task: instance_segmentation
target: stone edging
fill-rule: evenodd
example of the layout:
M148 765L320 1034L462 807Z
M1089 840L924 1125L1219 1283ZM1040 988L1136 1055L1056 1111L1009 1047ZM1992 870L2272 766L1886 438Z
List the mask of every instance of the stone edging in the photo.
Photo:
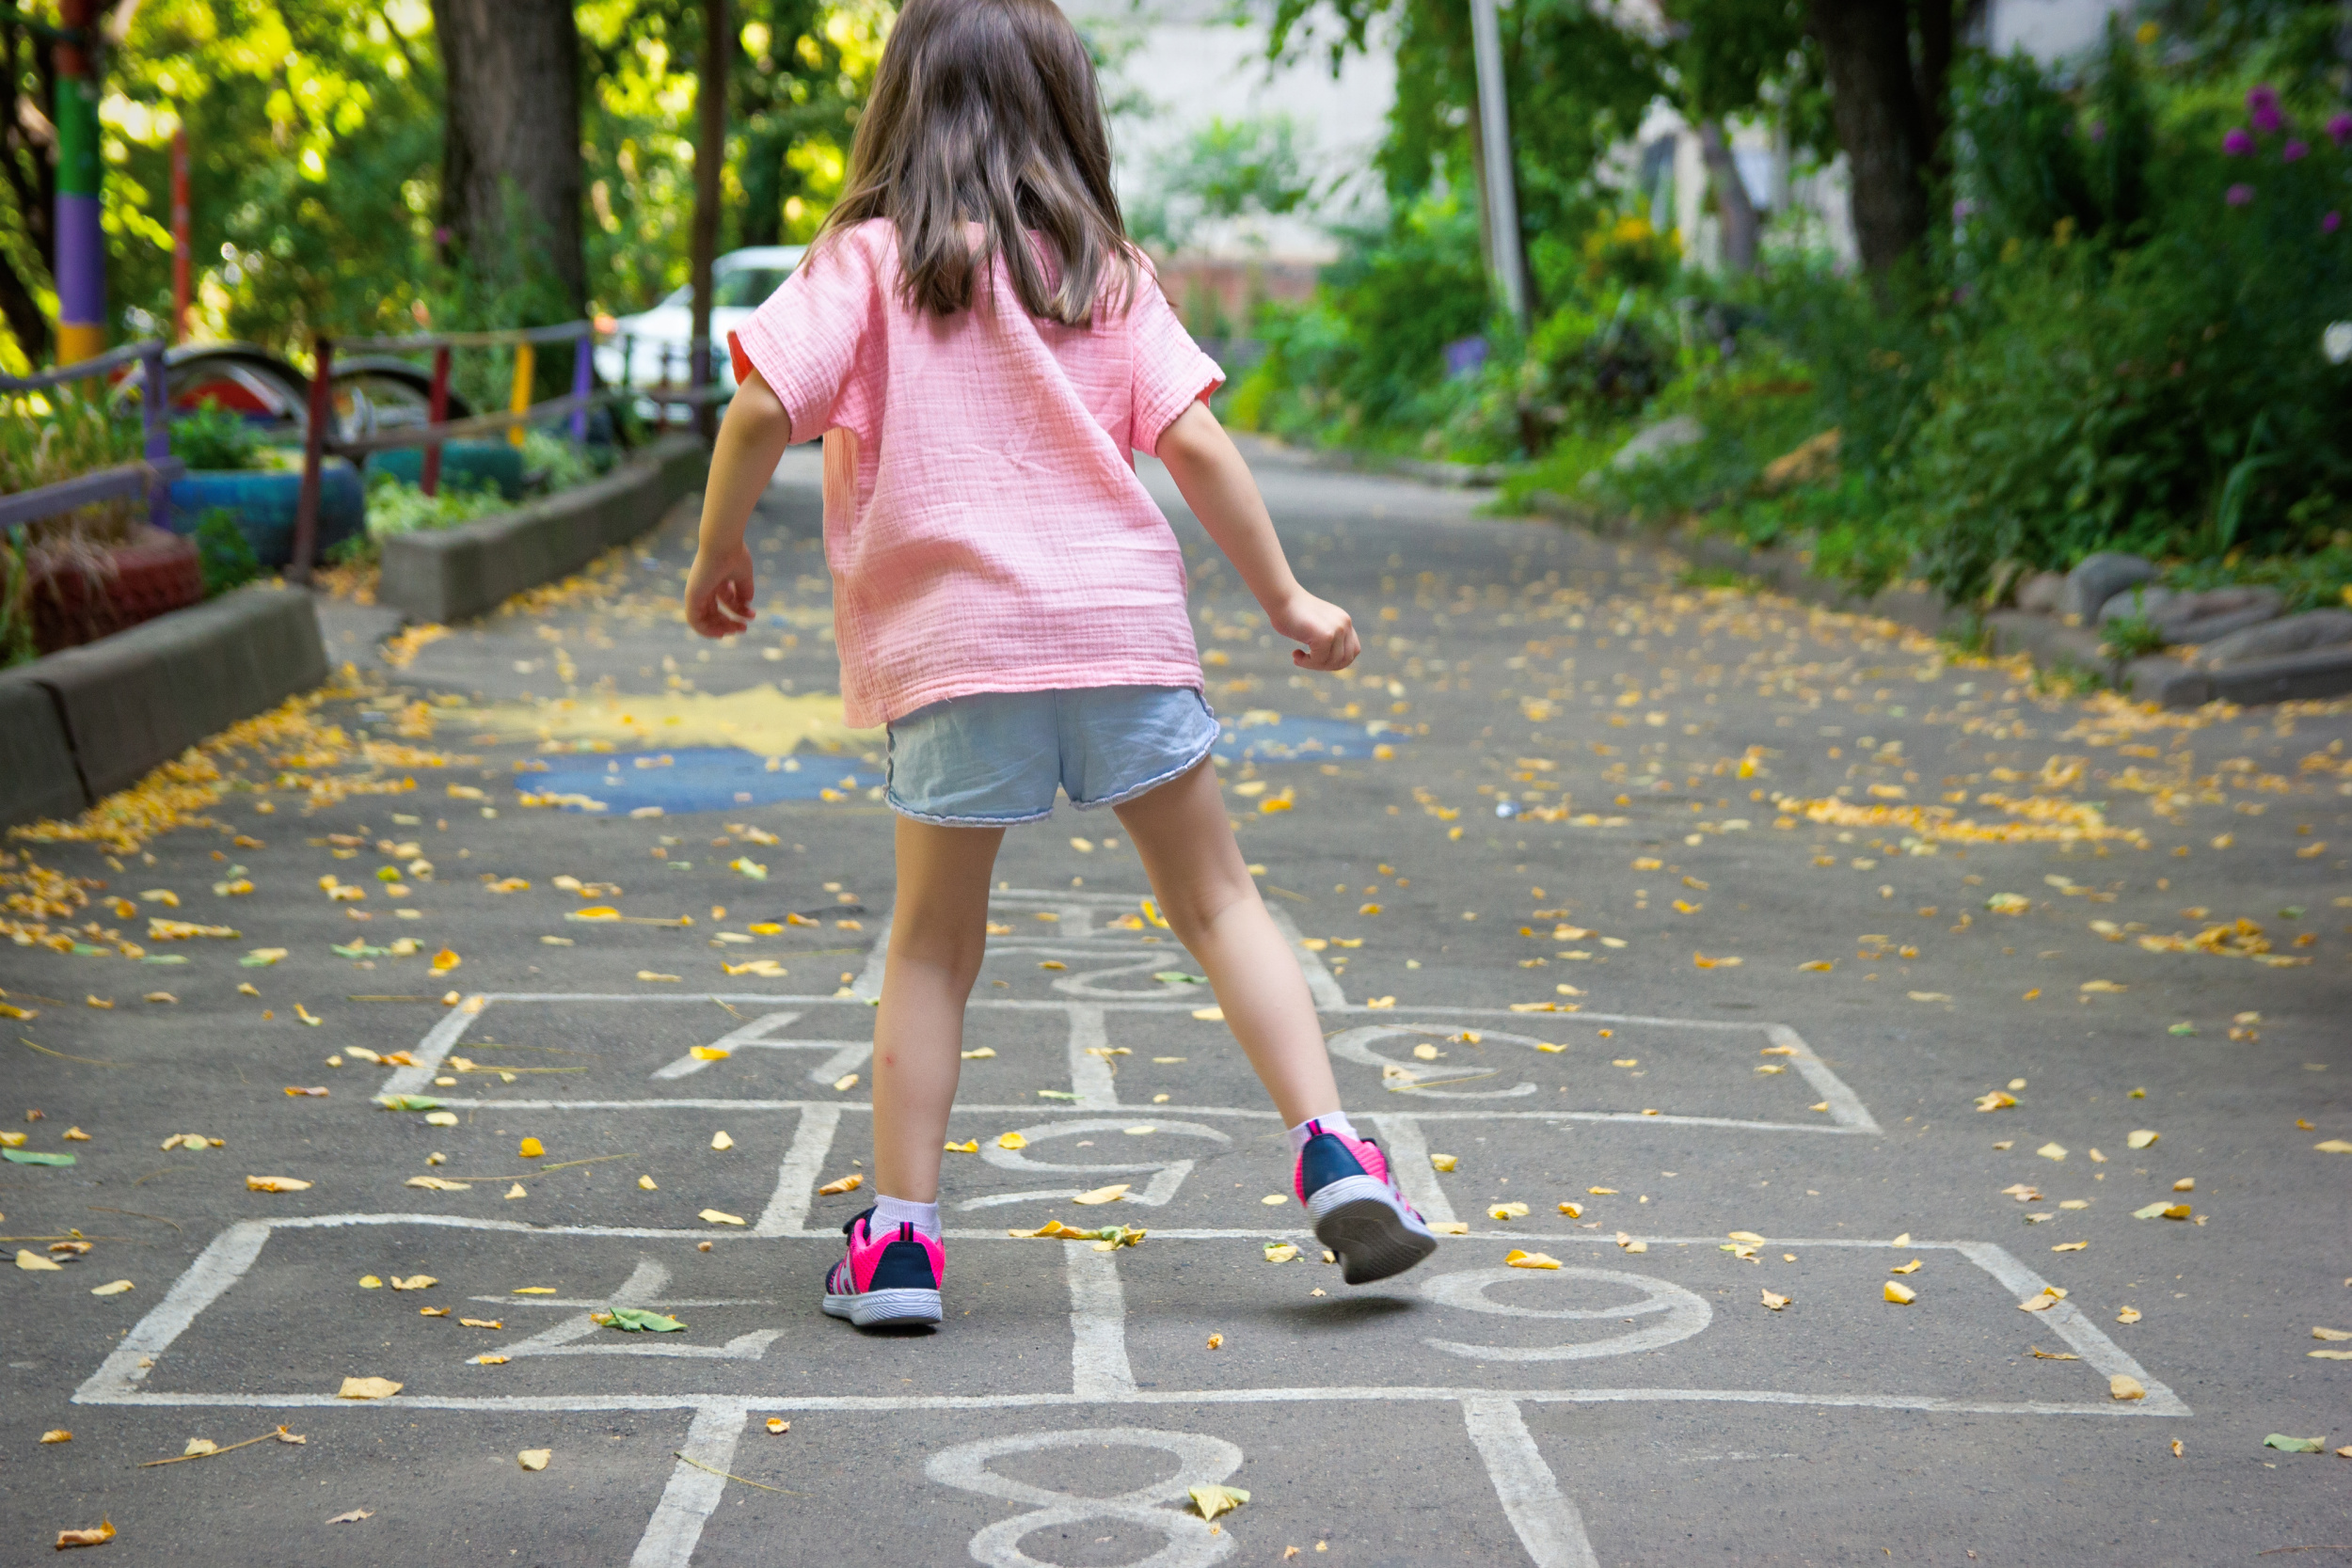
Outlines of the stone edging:
M673 434L659 438L602 479L457 529L396 536L384 541L376 598L418 621L446 623L485 614L514 594L570 574L612 546L624 544L655 527L676 499L703 484L708 467L709 451L695 435Z
M2352 693L2352 646L2332 647L2209 670L2161 655L2120 661L2103 650L2097 633L2047 615L2000 610L1983 616L1983 627L1996 654L2026 654L2044 669L2066 663L2093 672L2120 690L2168 708L2191 708L2220 699L2245 707L2284 701L2321 699ZM1866 597L1809 575L1803 556L1784 549L1752 549L1717 535L1686 533L1677 538L1619 520L1600 519L1550 492L1535 492L1529 504L1535 513L1612 538L1640 534L1687 554L1695 565L1734 571L1788 597L1847 612L1883 617L1934 636L1963 631L1969 618L1929 591L1898 587Z
M92 644L67 650L0 673L0 823L74 816L207 737L328 679L329 669L310 594L277 587L249 587L195 607L163 615Z

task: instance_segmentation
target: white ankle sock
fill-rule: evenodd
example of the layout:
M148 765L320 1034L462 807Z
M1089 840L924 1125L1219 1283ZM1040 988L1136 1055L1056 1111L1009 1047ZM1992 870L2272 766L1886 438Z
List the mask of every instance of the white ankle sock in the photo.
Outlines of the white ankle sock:
M942 1238L939 1203L919 1203L885 1196L879 1196L874 1213L868 1222L868 1235L879 1235L885 1230L896 1230L901 1224L910 1224L935 1241Z
M1302 1152L1306 1143L1312 1134L1311 1129L1318 1128L1322 1131L1354 1138L1359 1136L1343 1112L1335 1112L1315 1117L1288 1130L1290 1141L1295 1156Z

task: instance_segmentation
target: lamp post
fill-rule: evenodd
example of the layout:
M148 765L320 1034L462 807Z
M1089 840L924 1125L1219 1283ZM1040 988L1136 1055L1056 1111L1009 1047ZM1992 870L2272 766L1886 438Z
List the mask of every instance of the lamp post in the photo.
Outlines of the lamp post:
M1524 332L1529 325L1529 303L1524 254L1518 213L1505 80L1496 0L1470 0L1482 149L1484 156L1483 182L1490 245L1489 264L1505 306Z

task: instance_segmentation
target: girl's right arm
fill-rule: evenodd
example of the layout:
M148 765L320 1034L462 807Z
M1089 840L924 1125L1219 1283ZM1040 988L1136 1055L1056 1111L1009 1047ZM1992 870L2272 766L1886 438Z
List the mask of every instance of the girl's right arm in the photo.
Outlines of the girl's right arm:
M706 485L697 552L685 589L685 616L691 626L704 637L718 638L739 632L751 624L755 570L743 540L749 518L791 438L791 416L757 372L746 366L717 436Z
M1195 402L1168 424L1154 447L1193 512L1257 598L1276 633L1304 645L1293 651L1294 662L1305 670L1338 671L1352 665L1361 649L1347 611L1305 591L1294 576L1263 499L1244 459L1204 402Z

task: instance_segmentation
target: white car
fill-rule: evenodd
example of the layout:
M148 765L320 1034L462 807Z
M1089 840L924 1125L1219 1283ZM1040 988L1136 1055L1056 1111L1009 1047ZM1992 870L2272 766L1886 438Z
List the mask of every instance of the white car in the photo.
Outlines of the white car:
M601 382L618 387L623 381L625 348L630 387L686 382L692 332L693 291L691 283L680 287L649 310L618 318L616 335L597 346L595 362ZM788 277L805 255L804 245L745 247L715 258L711 328L713 370L721 385L731 390L735 383L725 338ZM668 352L669 374L663 372L665 348Z

